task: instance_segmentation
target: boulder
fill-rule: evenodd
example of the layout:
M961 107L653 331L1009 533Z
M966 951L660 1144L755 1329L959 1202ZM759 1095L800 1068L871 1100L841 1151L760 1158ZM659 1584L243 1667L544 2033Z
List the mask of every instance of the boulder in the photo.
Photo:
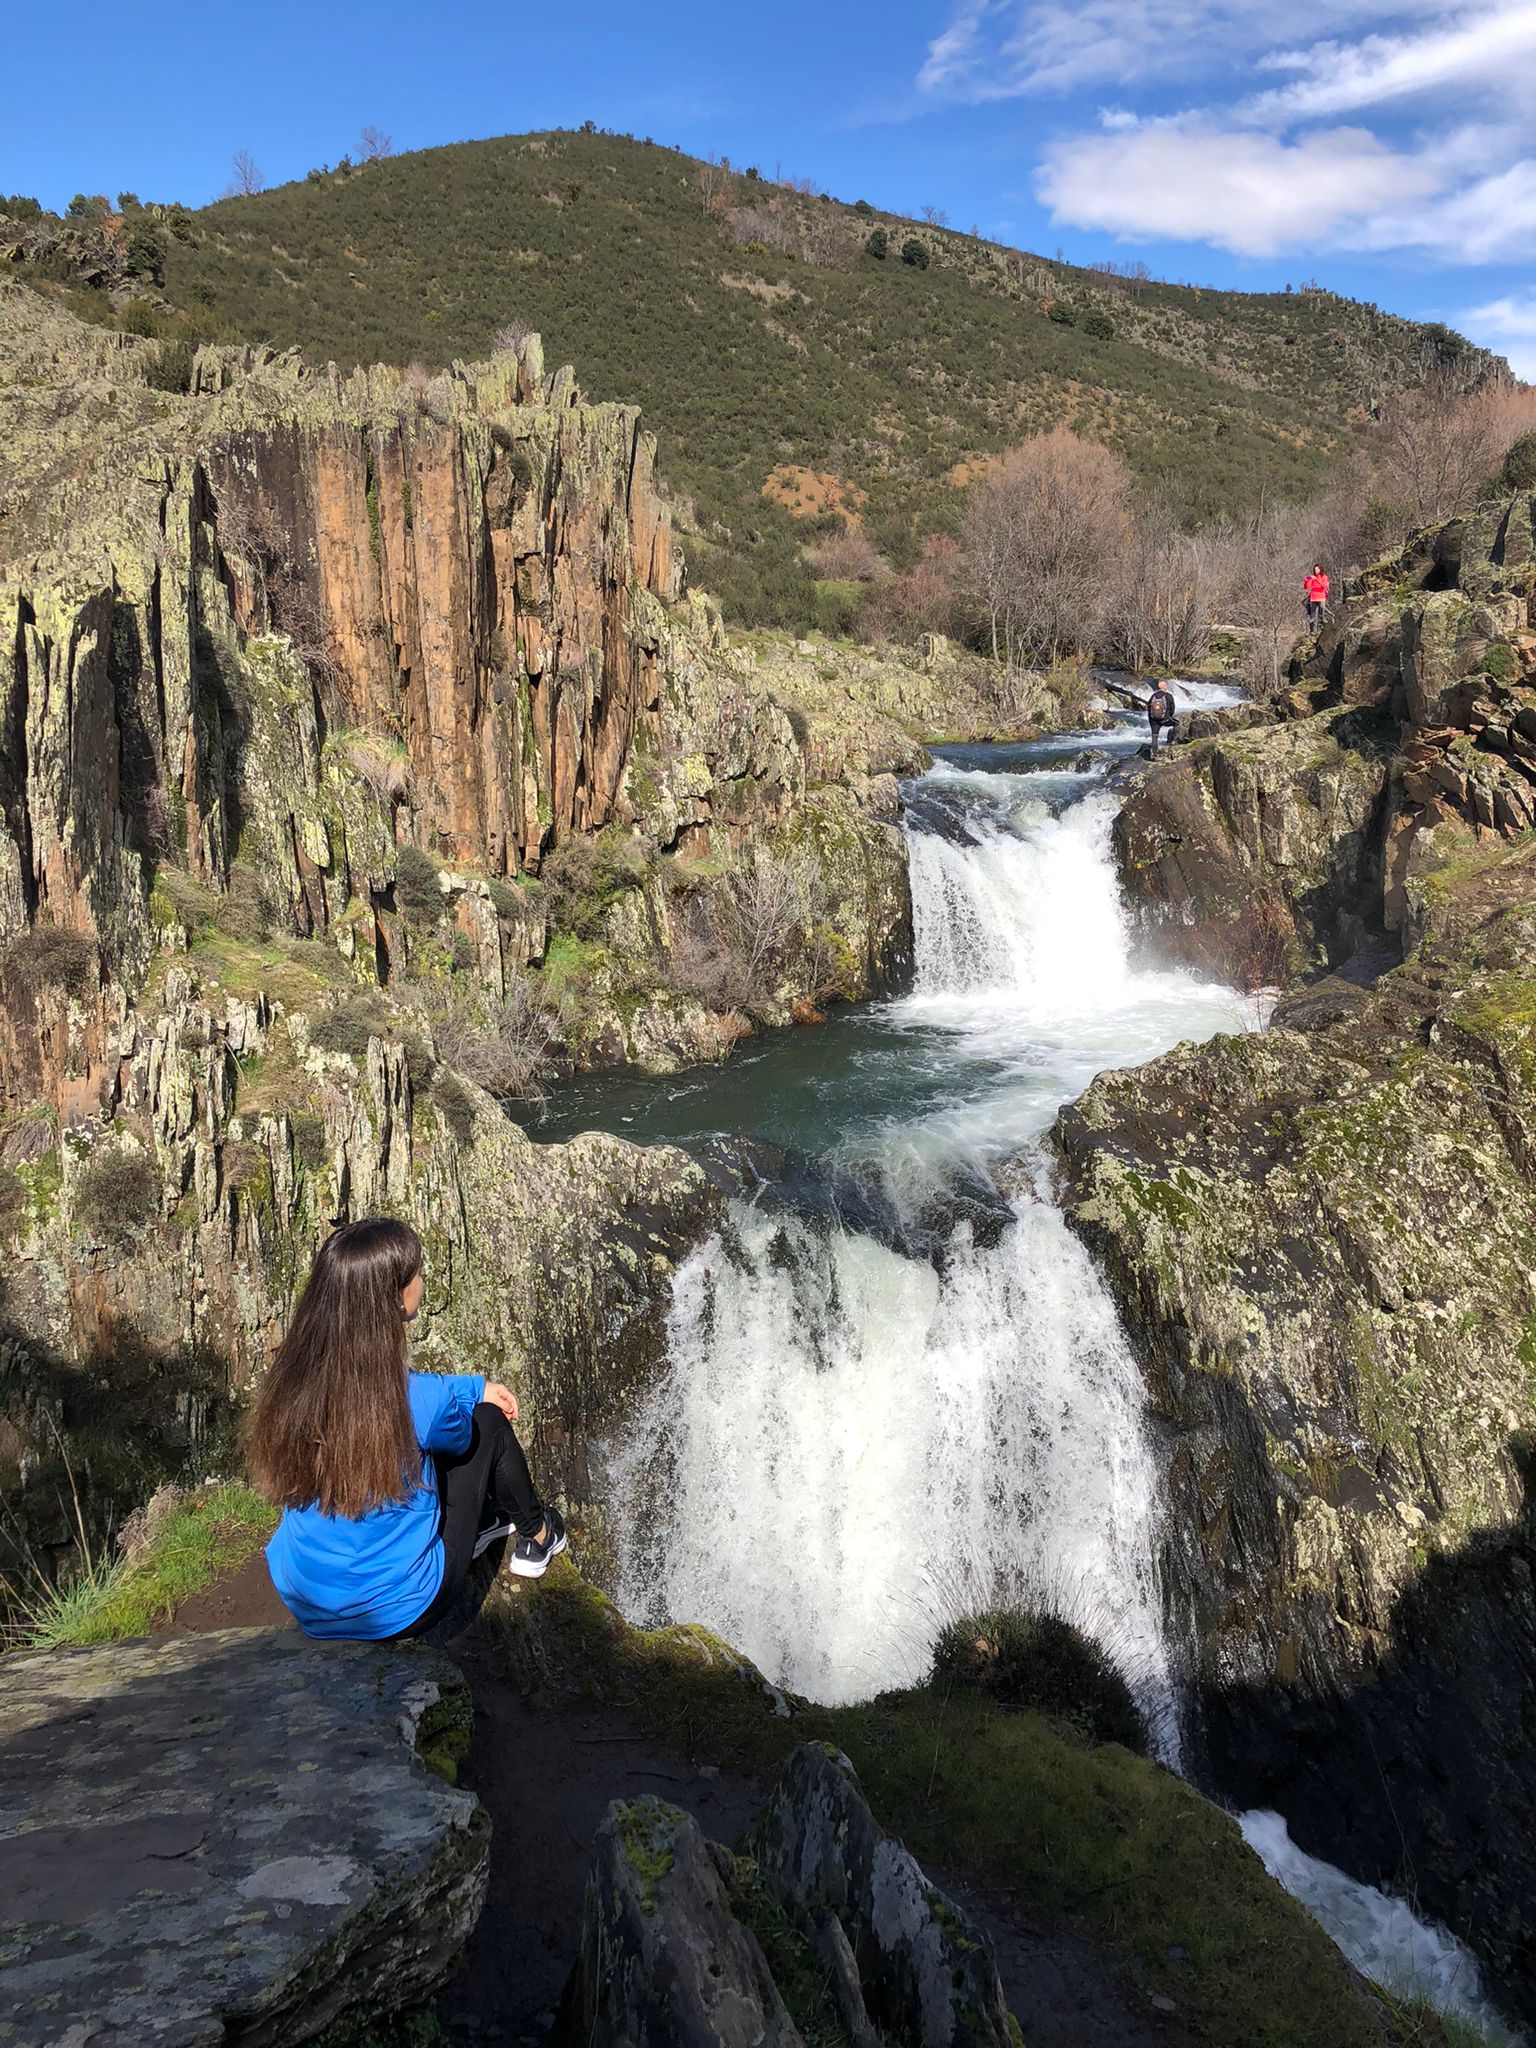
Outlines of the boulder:
M1180 750L1177 759L1160 764L1129 796L1114 824L1114 848L1122 880L1140 924L1160 955L1255 986L1286 980L1310 963L1335 963L1353 952L1381 899L1379 820L1392 738L1390 718L1373 708L1344 707L1307 718L1230 733Z
M728 1853L711 1849L692 1817L652 1796L627 1804L614 1802L599 1830L585 1897L580 1954L564 2005L565 2036L583 2048L804 2048L755 1937L734 1915L722 1872L731 1865Z
M0 1806L0 1896L5 1897L6 1945L0 1952L0 2035L11 2048L211 2048L235 2038L254 2048L310 2042L343 2016L359 2028L398 2006L423 2000L444 1977L480 1913L488 1877L489 1821L475 1797L446 1781L468 1729L468 1700L455 1669L433 1653L370 1644L315 1644L293 1632L232 1631L8 1657L0 1667L0 1740L7 1766Z
M835 1946L824 1916L834 1916L856 1965L863 2003L876 2025L923 2048L1011 2048L1018 2034L1006 2004L991 1946L961 1909L930 1883L903 1844L882 1829L868 1806L849 1758L828 1744L804 1743L793 1752L747 1845L764 1882L826 1950Z

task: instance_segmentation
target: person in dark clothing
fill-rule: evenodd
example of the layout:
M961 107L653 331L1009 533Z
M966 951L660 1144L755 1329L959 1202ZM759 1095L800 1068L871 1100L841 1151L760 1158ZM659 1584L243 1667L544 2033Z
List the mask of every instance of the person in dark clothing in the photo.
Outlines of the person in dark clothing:
M519 1407L510 1390L479 1375L409 1372L407 1330L423 1296L422 1247L415 1232L399 1220L381 1218L356 1221L335 1231L320 1248L288 1333L258 1394L248 1434L252 1479L283 1512L266 1554L274 1585L304 1632L316 1637L371 1640L421 1635L462 1614L475 1561L515 1532L508 1568L518 1576L539 1577L568 1541L558 1511L542 1504L514 1429ZM482 1599L496 1568L492 1559L475 1580Z
M1146 701L1150 732L1151 753L1156 756L1163 730L1173 728L1176 723L1176 707L1173 695L1165 684L1159 684Z

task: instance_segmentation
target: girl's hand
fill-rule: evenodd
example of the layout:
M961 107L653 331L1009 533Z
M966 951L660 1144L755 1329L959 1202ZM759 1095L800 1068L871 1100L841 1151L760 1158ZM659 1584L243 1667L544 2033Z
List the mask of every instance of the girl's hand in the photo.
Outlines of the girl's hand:
M506 1417L509 1422L515 1423L519 1417L519 1406L516 1398L507 1387L499 1383L487 1382L484 1393L484 1399L499 1409Z

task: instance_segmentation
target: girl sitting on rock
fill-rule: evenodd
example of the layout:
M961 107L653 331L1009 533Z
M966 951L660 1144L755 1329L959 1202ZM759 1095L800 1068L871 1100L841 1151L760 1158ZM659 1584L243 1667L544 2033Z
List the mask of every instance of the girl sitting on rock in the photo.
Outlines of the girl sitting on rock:
M415 1232L403 1222L377 1217L338 1228L321 1247L289 1329L257 1397L249 1430L249 1463L254 1482L284 1512L266 1553L273 1584L303 1630L310 1636L359 1640L449 1633L467 1624L478 1602L467 1588L472 1565L493 1543L517 1532L508 1568L519 1576L538 1577L568 1541L559 1513L541 1503L516 1434L517 1401L506 1387L472 1374L434 1375L408 1370L407 1327L423 1300L422 1246Z

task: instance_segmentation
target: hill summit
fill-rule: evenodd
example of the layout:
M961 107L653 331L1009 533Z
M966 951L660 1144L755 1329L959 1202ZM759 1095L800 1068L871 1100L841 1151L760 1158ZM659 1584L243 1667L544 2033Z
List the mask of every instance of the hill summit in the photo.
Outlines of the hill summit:
M892 565L908 566L924 534L954 525L965 485L989 457L1022 437L1063 423L1116 449L1185 523L1316 490L1372 407L1423 372L1426 355L1470 353L1465 341L1315 289L1261 296L1160 283L1136 266L1075 270L927 220L917 222L630 137L587 130L495 138L312 172L304 180L178 216L164 256L163 295L205 334L294 345L346 368L377 360L436 366L485 356L498 336L538 329L555 361L578 361L593 396L638 402L663 434L662 461L700 577L736 616L764 623L801 623L813 595L802 549L820 533L856 525Z

